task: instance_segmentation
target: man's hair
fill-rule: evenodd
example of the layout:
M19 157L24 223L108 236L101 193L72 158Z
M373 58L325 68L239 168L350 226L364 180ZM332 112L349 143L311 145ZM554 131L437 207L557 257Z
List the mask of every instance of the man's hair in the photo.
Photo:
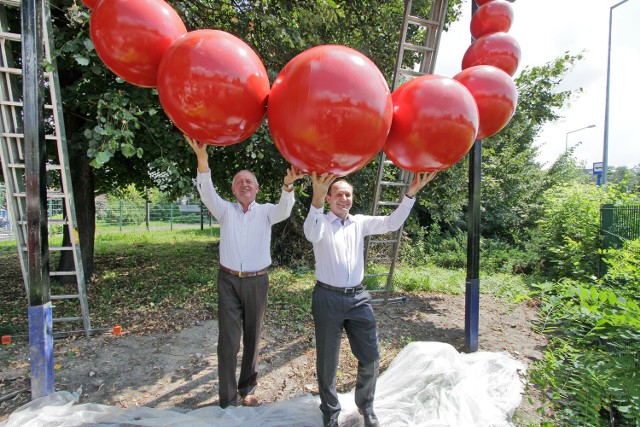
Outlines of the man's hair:
M252 175L253 178L256 184L259 185L259 183L256 176L252 171L245 169L239 171L234 175L232 183L236 182L235 181L235 177L242 172L246 172Z
M332 183L328 190L327 195L331 196L332 189L336 184L343 183L347 184L352 190L353 192L353 186L351 183L344 179L341 179Z

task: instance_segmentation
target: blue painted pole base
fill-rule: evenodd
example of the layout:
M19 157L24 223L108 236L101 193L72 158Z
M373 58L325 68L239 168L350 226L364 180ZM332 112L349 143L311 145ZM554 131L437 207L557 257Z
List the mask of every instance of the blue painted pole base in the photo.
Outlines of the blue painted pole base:
M28 307L29 327L30 359L31 373L31 392L32 400L49 395L55 391L54 382L54 363L53 340L52 311L52 304L49 302L43 305Z
M479 290L480 284L480 279L472 279L468 278L466 282L465 315L465 341L467 352L473 352L477 351L478 347L479 315L479 298L480 294Z

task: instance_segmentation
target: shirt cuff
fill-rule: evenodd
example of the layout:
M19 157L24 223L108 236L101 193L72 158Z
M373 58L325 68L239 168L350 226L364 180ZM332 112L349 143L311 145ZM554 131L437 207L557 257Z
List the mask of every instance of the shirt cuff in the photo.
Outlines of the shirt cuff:
M413 198L405 194L405 198L404 196L401 202L401 205L408 207L412 207L415 203L416 200L415 195Z
M199 183L202 179L211 178L211 171L210 169L205 172L203 172L197 171L197 175L196 178Z
M311 204L309 212L309 216L322 216L324 212L324 207L317 208Z

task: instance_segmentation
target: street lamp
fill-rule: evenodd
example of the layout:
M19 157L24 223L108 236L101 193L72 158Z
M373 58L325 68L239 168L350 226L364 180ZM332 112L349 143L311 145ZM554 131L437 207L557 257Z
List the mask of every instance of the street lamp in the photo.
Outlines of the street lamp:
M606 185L607 181L608 157L608 137L609 115L610 82L611 54L612 25L613 9L627 2L629 0L624 0L610 7L609 20L608 56L607 67L606 90L606 101L605 108L604 129L603 156L602 185Z
M570 131L566 133L565 144L566 142L565 152L568 151L568 138L569 134L582 130L590 128L594 128L596 126L595 124L591 124L591 125L577 129Z

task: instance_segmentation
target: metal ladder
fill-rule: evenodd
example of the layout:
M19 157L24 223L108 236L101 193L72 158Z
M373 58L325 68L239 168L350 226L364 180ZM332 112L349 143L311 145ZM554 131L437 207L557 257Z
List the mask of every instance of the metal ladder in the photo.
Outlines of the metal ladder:
M53 201L61 202L64 206L63 219L49 219L48 225L67 227L71 242L70 246L51 246L47 248L49 255L71 251L75 269L68 271L51 271L51 299L54 305L53 313L54 331L56 336L55 324L66 323L65 330L57 335L69 332L67 328L82 324L83 331L88 337L92 331L89 313L73 195L57 68L52 52L53 48L51 16L48 1L42 1L42 28L45 64L50 71L45 70L42 90L45 94L45 138L49 153L57 153L46 164L47 180L60 187L56 189L47 188L47 198L50 207ZM0 107L2 114L0 125L0 153L7 194L7 206L14 231L26 291L29 296L27 269L27 200L25 178L25 158L22 112L23 100L22 68L15 68L14 58L22 55L22 34L9 30L7 16L14 13L20 14L20 0L0 0ZM56 317L56 304L63 308L72 315L65 317ZM64 275L76 282L71 285L59 283L55 279ZM16 20L18 28L21 20Z
M441 35L443 31L449 0L432 0L428 18L422 18L412 13L413 0L406 0L401 35L392 86L392 91L412 78L433 73ZM365 265L369 267L373 262L385 271L366 273L364 277L386 277L386 289L368 291L373 294L382 294L382 298L373 299L374 304L404 302L407 298L388 298L392 288L394 271L398 256L402 237L403 226L398 231L379 236L367 238L365 245ZM396 167L381 151L379 161L376 187L374 193L372 215L386 214L399 205L413 178L413 174ZM420 66L418 70L404 68L403 65L407 55L420 57Z

